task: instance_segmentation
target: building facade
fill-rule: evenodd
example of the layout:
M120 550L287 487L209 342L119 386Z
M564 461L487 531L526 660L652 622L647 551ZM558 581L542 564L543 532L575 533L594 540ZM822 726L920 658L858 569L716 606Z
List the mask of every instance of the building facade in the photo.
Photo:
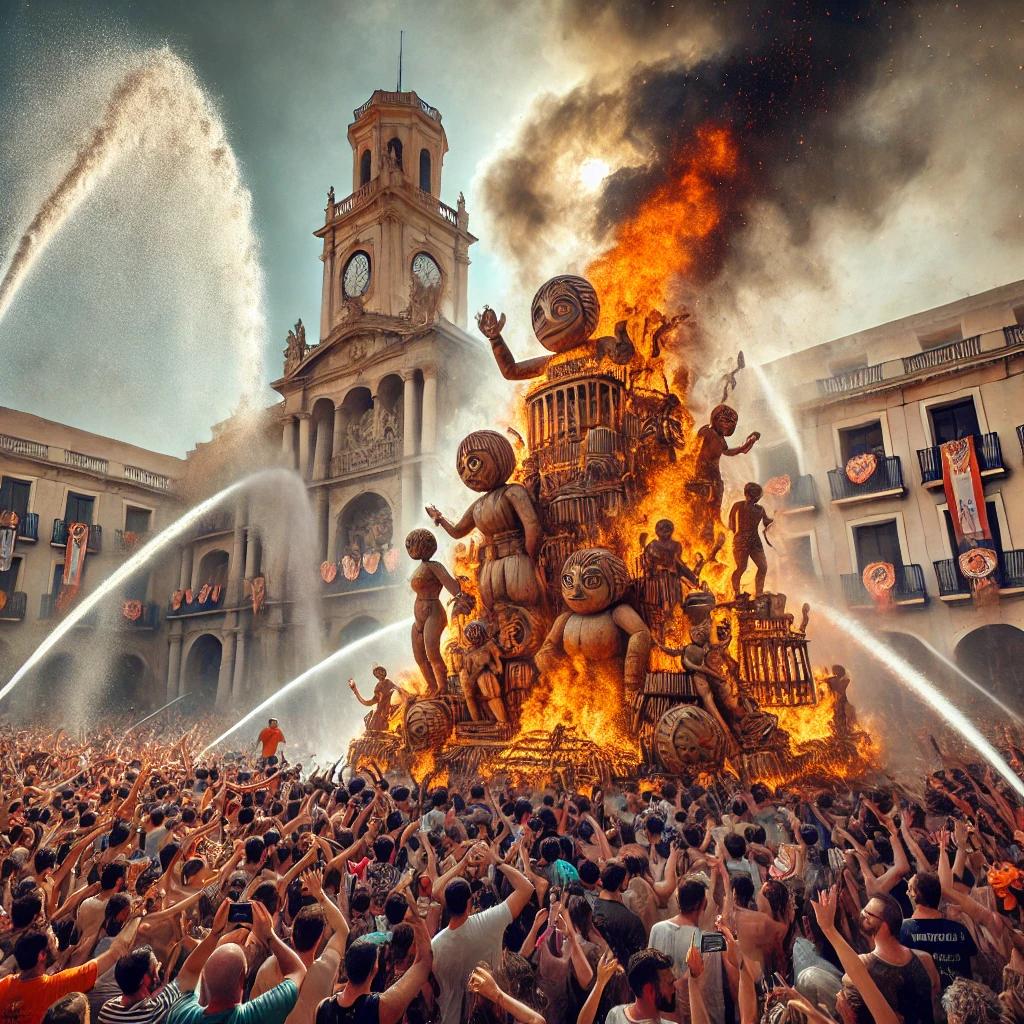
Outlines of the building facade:
M0 578L7 609L0 612L0 678L9 677L53 626L53 582L60 551L47 546L51 520L54 538L75 517L96 523L83 590L93 589L118 563L118 538L164 527L182 512L249 472L276 466L296 471L306 494L280 497L271 516L255 493L223 502L196 523L145 580L145 617L124 633L124 657L140 652L132 692L147 693L150 707L189 693L202 705L249 705L309 665L311 618L325 651L345 645L408 613L404 534L414 524L423 524L423 481L454 462L443 409L459 405L484 349L465 332L470 235L463 197L453 208L440 200L446 137L440 113L412 92L376 92L355 113L347 134L352 150L352 194L338 202L331 187L322 223L313 231L321 246L322 298L318 344L308 343L301 319L288 334L281 377L271 382L282 401L258 415L228 420L180 461L9 410L0 411L0 458L5 486L0 507L26 508L32 537L18 538L15 566ZM313 537L300 545L298 521L312 513Z
M765 365L763 387L754 375L746 376L741 392L745 412L764 434L756 448L759 481L789 477L789 495L764 499L781 514L785 578L817 584L835 607L850 610L932 677L951 671L943 657L1006 698L1021 701L1024 673L1024 282L1017 282L805 350ZM977 602L957 563L955 538L944 491L940 444L970 435L974 437L988 518L998 556L998 599ZM879 561L893 564L896 578L889 603L875 604L861 577L866 565ZM874 456L875 471L864 482L853 483L847 465L865 454Z
M4 407L0 412L0 510L15 511L19 520L11 565L0 573L0 678L8 678L50 632L61 612L57 601L62 585L69 528L75 522L89 526L82 577L83 591L99 585L154 533L168 526L181 512L176 488L185 471L184 461ZM109 686L104 697L125 705L146 703L166 675L166 642L162 635L162 600L167 578L159 564L132 578L111 600L111 620L101 623L89 615L68 639L71 650L99 642L111 626L116 632L116 650L107 668ZM69 676L67 654L56 653L51 657L52 679ZM52 690L43 695L45 701L58 701L61 693Z

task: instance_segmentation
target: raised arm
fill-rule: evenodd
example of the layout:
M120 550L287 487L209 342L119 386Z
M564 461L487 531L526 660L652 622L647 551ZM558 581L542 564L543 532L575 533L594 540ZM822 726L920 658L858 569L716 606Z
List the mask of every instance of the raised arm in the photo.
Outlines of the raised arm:
M432 966L432 952L430 938L425 925L415 911L415 905L407 893L407 899L413 909L408 921L414 936L415 959L411 967L391 986L381 995L379 1007L379 1024L398 1024L404 1015L409 1005L429 979Z
M482 312L476 316L479 329L490 342L495 361L503 377L508 380L528 380L541 375L545 370L551 357L550 355L538 356L520 361L516 361L501 334L506 321L504 314L498 315L489 307L485 306Z

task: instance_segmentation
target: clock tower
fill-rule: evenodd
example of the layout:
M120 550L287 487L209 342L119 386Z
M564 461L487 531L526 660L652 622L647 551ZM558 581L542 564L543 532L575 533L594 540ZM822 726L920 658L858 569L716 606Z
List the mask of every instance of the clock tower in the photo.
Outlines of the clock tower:
M424 512L423 481L451 471L457 437L448 437L443 409L456 409L489 367L482 344L466 334L468 250L473 241L463 196L453 208L440 200L442 169L448 146L440 112L411 91L376 91L355 113L347 134L352 151L352 192L340 201L331 187L321 224L313 233L320 242L322 290L318 344L308 344L301 320L288 334L283 376L272 385L283 398L279 408L283 458L306 480L318 532L322 605L331 645L342 645L408 613L406 532L414 526L430 526Z

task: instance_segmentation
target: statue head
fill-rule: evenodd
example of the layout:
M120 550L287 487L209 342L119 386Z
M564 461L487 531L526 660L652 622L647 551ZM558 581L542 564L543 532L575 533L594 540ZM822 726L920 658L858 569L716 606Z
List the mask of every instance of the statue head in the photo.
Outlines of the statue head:
M488 626L483 620L475 619L466 624L463 631L465 638L473 648L482 646L488 640Z
M731 406L724 404L719 404L712 410L710 418L711 426L720 434L725 437L731 436L735 431L738 421L738 414Z
M573 275L559 275L543 284L534 297L531 308L532 324L536 337L547 351L557 353L564 352L583 344L597 327L600 309L596 291L586 279Z
M511 443L503 435L491 430L473 431L463 439L457 450L457 470L462 481L471 489L478 492L487 492L507 482L515 468L515 455Z
M435 537L429 530L422 528L412 529L406 538L406 549L411 558L418 560L427 560L433 557L437 550L437 543Z
M375 678L381 681L387 678L387 670L384 666L377 664L372 669L372 673Z
M595 614L620 601L629 585L629 572L623 560L605 548L588 548L578 550L569 555L562 568L561 585L563 599L571 611L582 614Z
M716 624L716 640L718 644L727 644L731 642L732 636L732 623L730 619L723 619Z
M757 482L749 482L745 484L743 492L746 499L750 501L756 502L760 500L763 495L763 489Z
M674 532L674 523L668 519L660 519L655 525L655 533L659 540L665 541L670 539Z

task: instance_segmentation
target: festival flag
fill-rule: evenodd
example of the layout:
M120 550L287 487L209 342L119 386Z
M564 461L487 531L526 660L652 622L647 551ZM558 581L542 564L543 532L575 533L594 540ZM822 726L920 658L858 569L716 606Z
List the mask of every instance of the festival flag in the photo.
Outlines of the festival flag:
M976 600L989 596L999 596L994 573L998 566L998 557L989 524L983 486L973 438L968 437L944 443L940 446L944 489L957 546L956 556L960 571L970 582L972 593Z
M11 568L17 536L17 530L19 523L19 515L11 509L0 512L0 571L6 572Z
M893 590L896 582L895 568L891 562L872 562L864 568L862 575L862 581L865 588L871 596L880 610L890 608L893 604Z
M333 583L337 575L337 563L326 559L320 566L320 575L323 582L327 584Z
M129 599L122 602L122 615L127 621L136 622L141 618L143 611L143 601L136 599Z

